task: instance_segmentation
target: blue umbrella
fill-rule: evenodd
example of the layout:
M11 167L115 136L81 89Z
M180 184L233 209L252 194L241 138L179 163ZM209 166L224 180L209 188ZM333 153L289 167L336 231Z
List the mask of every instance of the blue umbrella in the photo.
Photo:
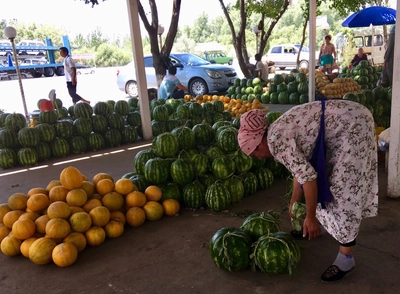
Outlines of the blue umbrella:
M343 27L368 27L372 24L374 26L394 24L396 23L396 10L387 7L379 6L373 6L366 8L354 13L347 18L342 24Z

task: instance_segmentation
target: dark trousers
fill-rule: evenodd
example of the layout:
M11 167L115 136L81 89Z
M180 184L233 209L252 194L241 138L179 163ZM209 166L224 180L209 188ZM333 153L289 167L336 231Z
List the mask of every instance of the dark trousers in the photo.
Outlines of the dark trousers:
M184 91L179 89L177 89L173 92L172 97L172 98L177 99L184 98Z
M81 100L83 98L80 96L76 93L77 89L77 84L73 85L72 86L72 82L67 82L67 87L69 94L71 97L74 103L75 103Z

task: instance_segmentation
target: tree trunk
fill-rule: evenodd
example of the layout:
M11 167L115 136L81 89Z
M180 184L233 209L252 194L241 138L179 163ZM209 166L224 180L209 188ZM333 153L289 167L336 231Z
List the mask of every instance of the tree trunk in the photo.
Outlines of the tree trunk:
M297 59L296 63L298 67L300 60L300 56L301 50L304 44L306 37L306 32L308 20L308 18L306 18L303 26L302 36L302 40L301 41L299 50L297 55Z

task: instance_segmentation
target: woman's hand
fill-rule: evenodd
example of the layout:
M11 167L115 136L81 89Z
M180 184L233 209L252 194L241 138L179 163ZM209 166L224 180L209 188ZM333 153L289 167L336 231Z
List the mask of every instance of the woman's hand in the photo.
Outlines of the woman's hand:
M316 238L320 235L321 231L321 229L318 221L316 217L312 217L306 216L303 226L303 237L306 237L308 233L308 239L311 240L315 239Z

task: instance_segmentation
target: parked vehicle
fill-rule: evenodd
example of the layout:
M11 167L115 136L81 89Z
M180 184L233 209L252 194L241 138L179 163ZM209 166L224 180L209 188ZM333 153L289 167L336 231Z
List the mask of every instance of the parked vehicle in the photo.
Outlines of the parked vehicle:
M300 48L300 44L282 44L280 45L276 45L270 48L266 56L268 60L274 62L276 67L280 68L283 71L286 67L293 68L297 67L297 56ZM304 68L308 67L309 61L309 47L303 46L300 53L299 67ZM315 55L316 61L315 61L318 66L318 58L319 50Z
M177 67L177 76L182 84L188 87L188 92L193 96L216 92L224 92L232 85L237 76L235 69L229 66L213 64L195 55L188 53L173 53L175 54L170 54L171 64ZM117 84L120 90L126 92L129 96L134 97L138 95L138 88L135 73L134 62L130 62L130 63L117 71ZM147 83L147 87L156 89L158 88L152 56L145 56L144 61Z
M95 72L95 68L93 66L84 64L76 63L75 65L77 74L79 75L84 74L94 74Z
M4 40L0 40L0 56L6 56L8 54L12 54L12 49L10 48L12 45L10 41L6 39L2 39ZM11 49L6 49L2 47L5 46Z
M220 51L214 51L216 52L210 51L205 51L200 57L210 62L211 63L221 64L225 64L232 65L233 63L233 58L226 55L224 52Z
M46 51L45 50L41 50L38 48L18 48L19 47L28 47L26 46L33 47L43 47L45 46L44 42L35 40L22 40L16 44L17 48L17 53L17 54L22 55L45 55Z

